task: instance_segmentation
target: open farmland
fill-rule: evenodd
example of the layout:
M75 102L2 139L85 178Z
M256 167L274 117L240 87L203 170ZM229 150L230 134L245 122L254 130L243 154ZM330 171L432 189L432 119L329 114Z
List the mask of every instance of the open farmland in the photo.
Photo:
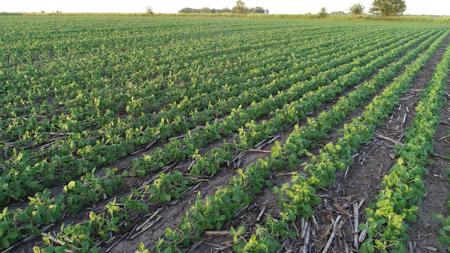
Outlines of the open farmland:
M252 18L86 15L0 16L0 204L0 249L9 252L140 252L254 252L413 252L445 252L449 238L448 215L450 133L450 25L433 22ZM432 218L436 214L442 215L440 221Z

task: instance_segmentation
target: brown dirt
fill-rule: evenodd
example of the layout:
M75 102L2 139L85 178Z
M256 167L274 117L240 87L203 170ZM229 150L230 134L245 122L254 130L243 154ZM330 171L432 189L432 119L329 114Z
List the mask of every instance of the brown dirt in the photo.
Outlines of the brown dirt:
M234 170L230 168L223 168L221 172L209 181L200 183L198 187L188 193L182 200L173 202L166 205L152 207L149 213L143 217L139 217L132 223L138 225L160 208L161 210L156 217L160 217L153 227L135 238L130 239L127 234L132 228L121 231L122 233L115 236L119 241L115 246L111 248L111 252L131 252L135 250L134 246L143 241L147 247L151 248L164 232L166 227L172 227L179 223L182 215L190 205L196 198L197 192L201 193L202 198L215 192L218 186L224 185L234 174ZM276 204L276 197L272 192L271 188L267 188L257 199L254 203L241 212L234 221L227 225L227 227L257 223L257 218L263 207L266 207L260 221L264 221L268 213L275 217L278 213L279 209ZM133 159L148 153L161 144L157 144L149 149L143 150L134 155L124 157L106 167L117 167L121 169L128 169ZM204 250L213 248L217 246L216 242L222 243L230 240L229 235L221 238L210 237L205 239L212 242L207 241L195 248L195 252L205 252ZM249 152L242 157L241 167L245 167L256 160L267 156L267 153ZM274 185L279 185L290 180L288 176L284 175L273 179ZM66 219L64 223L72 223L88 216L86 211L74 218ZM26 252L25 248L30 248L30 246L40 242L40 240L34 240L33 243L27 243L27 246L21 245L16 252ZM282 145L285 142L291 130L289 130L281 134L278 140ZM137 185L146 180L142 179L135 179L138 181L127 182L127 189L132 185ZM107 201L103 201L88 209L100 210ZM210 144L203 151L219 146L223 140ZM182 162L177 168L181 168L190 163L190 160ZM54 188L55 193L61 192L58 186ZM270 150L271 145L267 145L262 150ZM126 193L120 191L119 195L115 195L114 198ZM101 245L105 250L110 244L105 246ZM328 108L331 104L321 108ZM231 248L225 248L226 251Z
M123 238L112 250L112 252L126 252L130 251L130 246L135 247L140 241L144 242L147 247L152 248L154 244L163 234L166 228L176 226L181 220L182 215L186 212L190 205L196 198L198 192L200 192L202 200L209 195L214 194L218 187L226 184L230 178L234 175L234 168L224 167L220 172L207 182L202 182L195 190L190 192L180 200L168 205L163 206L163 211L161 211L159 215L161 218L152 228L133 239ZM267 156L267 153L247 152L245 156L242 158L241 167L245 167L263 156ZM261 150L269 150L272 145L267 145ZM285 141L286 137L283 136L278 139L281 141Z
M243 225L247 228L246 237L255 232L257 224L264 224L268 216L278 217L280 210L277 200L277 196L273 193L273 187L266 187L263 192L256 196L252 204L240 211L231 222L224 225L223 231L228 231L232 227L236 228ZM210 235L206 234L203 240L192 246L188 252L232 252L232 237L228 234ZM278 187L290 181L292 173L288 171L280 171L271 175L271 184ZM335 131L323 140L317 143L311 148L310 152L314 154L318 153L320 147L331 141L336 140L339 136L339 132ZM309 117L316 117L320 112L328 110L337 102L338 98L322 106L320 110L310 113ZM373 74L359 83L358 85L348 89L343 96L352 91L361 84L369 80L379 72L377 71ZM360 113L363 107L360 108L346 118L337 128L347 122L352 118ZM284 145L291 131L281 133L280 144ZM263 154L253 154L249 159L254 160L267 156ZM304 125L306 121L304 119L300 124L300 126ZM308 159L305 157L301 163L305 163ZM286 245L286 249L294 245Z
M131 154L118 159L115 161L102 166L97 170L96 175L100 176L104 175L107 168L116 168L121 171L128 170L131 166L133 160L146 155L150 153L155 149L165 144L166 142L163 143L155 142L154 145L150 145L139 150ZM28 204L28 200L20 200L11 202L8 206L9 209L12 210L19 208L25 208ZM49 189L52 197L56 196L63 193L63 189L66 184L60 184ZM78 180L82 177L80 176L73 179L74 180Z
M431 164L427 166L428 172L424 178L424 182L426 193L423 204L420 208L417 217L417 221L410 226L409 233L411 243L410 245L415 249L414 252L418 253L433 252L429 249L436 248L438 253L447 251L437 240L438 236L438 231L442 226L433 217L434 214L439 214L448 215L447 203L450 186L446 172L450 167L450 161L436 156L432 156ZM441 120L434 138L433 147L435 154L443 155L448 157L450 153L450 100L450 96L447 96L445 105L441 113ZM447 91L450 91L450 81L447 87Z
M337 215L342 215L343 225L329 251L330 252L345 252L347 247L350 250L356 251L353 242L353 203L362 203L359 209L359 224L364 223L364 208L371 202L375 200L379 189L379 184L383 176L388 173L389 169L395 163L395 147L393 142L387 140L382 137L376 136L372 142L367 144L355 155L354 164L350 166L346 175L342 172L338 172L336 184L328 190L323 190L318 194L321 194L323 201L316 209L316 217L319 227L319 232L311 238L311 243L313 252L321 250L328 240L328 236L324 237L322 231L329 229L331 218L336 218ZM380 134L385 137L401 142L405 132L406 127L411 123L415 113L414 109L417 103L420 99L420 94L422 90L428 83L433 73L435 66L440 60L450 39L450 36L433 57L431 61L414 80L410 90L406 92L400 102L400 106L392 114L385 124L376 129L376 133Z
M138 150L117 159L111 162L99 165L96 170L96 175L101 176L105 174L106 169L111 168L116 168L122 171L130 169L133 161L134 160L144 156L152 153L155 149L163 146L169 142L169 140L158 140L151 143L147 144L149 146L141 146ZM11 211L18 208L25 208L28 204L28 200L18 199L20 200L13 200L9 203L8 207ZM65 184L58 183L49 189L52 197L59 195L63 192L63 188ZM223 140L213 142L215 143L208 145L209 146L215 147L223 142ZM221 121L230 114L228 113L215 119L216 120ZM180 136L174 137L168 139L177 138L183 138L185 134L181 134ZM193 131L196 129L204 127L205 126L198 126L190 130ZM77 176L71 180L79 180L82 176ZM261 118L266 119L271 117L271 115L266 115ZM204 150L208 150L208 147L205 147ZM135 181L134 179L127 181ZM140 181L137 178L136 181ZM129 185L129 182L125 183Z
M135 245L141 241L143 241L147 247L152 248L157 240L162 236L166 227L173 227L181 221L181 216L195 199L197 191L201 193L203 199L207 196L213 194L219 186L225 185L228 180L234 175L234 169L227 167L223 167L220 173L213 178L208 182L202 183L191 193L178 202L169 210L164 210L159 221L155 225L152 229L147 231L140 236L132 240L124 238L112 249L112 252L125 252L129 249L129 245ZM251 223L243 220L252 217L254 222L261 209L264 205L277 208L271 188L267 188L261 198L241 212L241 216L238 215L243 222L228 223L227 227L233 226L237 227L238 224L249 224ZM268 156L270 154L263 152L246 152L240 160L239 167L244 168L257 160ZM204 245L214 247L218 244L213 242L229 242L229 237L211 237L211 242L206 241L202 244L195 245L195 252L205 252ZM279 134L277 140L282 145L285 143L293 127L289 127L287 130ZM313 117L322 111L329 109L337 100L337 98L323 106L322 108L314 112L310 112L309 116ZM263 221L266 214L270 213L274 215L278 213L278 209L266 208L265 214L260 221ZM262 146L261 150L269 150L273 145L273 143ZM209 148L220 146L222 140L212 144ZM275 185L280 185L285 182L282 176ZM361 83L372 78L374 74L363 80ZM358 86L347 89L346 94ZM255 216L250 210L258 211ZM227 142L231 142L232 138L228 138ZM261 120L269 118L263 117ZM257 204L260 200L261 205ZM178 218L173 219L174 216ZM247 214L253 214L249 216Z
M207 182L201 182L199 186L195 186L195 191L189 192L182 200L164 205L153 206L148 214L133 221L136 226L155 211L162 208L160 220L150 229L134 240L128 239L128 235L123 238L120 237L131 231L134 226L131 226L127 229L122 230L116 237L121 239L119 243L112 241L117 244L112 248L111 252L123 252L121 248L125 249L129 249L129 244L134 246L141 241L145 242L150 241L152 246L157 239L163 235L166 227L172 227L178 224L181 220L181 216L195 199L199 191L203 200L208 195L213 194L219 186L225 185L228 180L234 175L234 168L224 166L219 174L215 176ZM47 232L56 232L63 223L68 224L77 223L87 218L90 211L97 211L102 210L107 203L114 198L119 198L126 195L131 187L137 187L149 179L160 173L143 178L133 177L127 178L124 186L114 195L87 208L75 216L71 215L67 216L64 220L50 227ZM156 144L150 148L142 150L131 156L125 157L113 163L114 167L121 169L129 169L133 160L148 153L163 144ZM252 152L246 152L240 160L239 167L244 168L253 162L264 157L268 156L268 153ZM30 248L34 245L41 245L42 241L40 237L36 237L28 242L17 246L16 250L21 250ZM165 173L176 170L187 172L186 169L193 160L187 159ZM223 140L215 141L199 151L204 153L213 148L221 146ZM277 140L283 145L292 129L291 126L289 129L278 136ZM228 137L224 140L229 143L238 137L236 135L231 137ZM274 143L261 147L262 150L270 150ZM62 188L54 187L55 192L62 192ZM112 244L108 244L103 248L108 248ZM142 239L139 241L140 238L146 238L147 240ZM316 115L312 113L309 115Z
M67 214L65 218L59 222L54 224L47 229L47 232L57 232L62 224L73 224L78 223L88 218L91 211L100 211L104 209L105 205L114 199L126 196L132 188L138 187L143 184L148 180L156 177L160 174L159 172L146 177L130 177L125 179L125 184L112 196L107 198L84 209L75 215ZM137 152L133 155L123 158L115 162L113 167L121 169L129 169L134 159L149 153L155 148L159 146L158 144L150 148L144 149L139 152ZM23 250L31 248L34 245L42 245L41 237L35 237L25 243L20 243L14 250L21 252L26 252ZM167 170L163 169L165 173L176 170L186 173L186 169L192 161L190 158ZM200 151L203 153L222 144L224 140L220 140L212 143ZM159 205L151 207L150 215L155 210L164 206ZM137 218L134 222L137 223L143 220L146 216ZM218 177L223 178L227 178L226 176L219 173ZM227 137L225 141L231 141L233 137ZM195 194L191 195L195 198ZM62 189L59 190L62 194ZM197 188L201 190L201 187Z
M96 171L96 175L101 176L105 174L106 169L111 168L116 168L122 171L129 170L134 160L144 156L150 154L157 148L162 147L170 141L168 140L162 141L158 140L148 144L148 146L143 146L136 151L128 155L119 158L111 162L99 165ZM9 209L12 210L19 208L25 208L28 204L28 200L13 200L8 206ZM130 189L134 185L138 185L145 181L137 177L132 178L128 178L125 184L125 189ZM59 184L54 186L49 189L52 197L62 194L65 183L63 184ZM218 146L223 143L224 139L229 139L230 137L213 142L205 147L200 149L201 153L205 152L210 149ZM259 120L265 120L269 119L273 116L273 112L263 116ZM230 114L228 113L215 119L216 120L221 121ZM198 126L190 130L193 131L196 129L204 127L205 126ZM169 138L183 138L184 134L175 137ZM79 180L82 176L78 176L72 179L75 180ZM118 192L124 193L123 188Z
M203 199L207 196L213 194L219 186L225 185L228 180L234 175L234 169L227 167L223 167L220 173L209 181L200 184L196 189L174 205L163 211L160 220L155 225L155 227L133 240L128 240L125 238L113 248L112 252L125 252L129 249L129 245L135 245L141 241L143 241L147 247L151 248L154 244L164 232L166 227L173 227L181 222L181 216L195 199L197 191L201 193ZM262 197L244 210L240 211L241 215L236 215L242 222L229 223L227 227L233 226L237 227L238 224L251 224L243 221L247 219L251 216L255 222L257 217L263 205L268 205L261 220L262 222L266 214L271 213L274 215L279 212L271 207L276 207L275 200L271 188L267 188ZM240 160L239 167L244 168L257 160L268 156L270 153L260 152L246 152ZM210 246L215 247L219 243L229 241L229 237L218 236L220 237L211 237L211 242L205 241L201 244L195 245L195 252L205 252L205 246ZM283 132L279 134L277 140L283 146L292 130L292 126ZM328 104L323 105L321 109L308 115L315 116L320 112L328 109L331 105L335 103L337 99ZM274 143L270 143L261 147L261 150L270 150ZM284 182L281 177L278 181L280 185ZM355 88L350 88L348 93ZM257 204L260 200L261 205ZM230 138L227 142L231 142ZM214 146L218 146L217 142ZM252 210L258 213L251 212Z

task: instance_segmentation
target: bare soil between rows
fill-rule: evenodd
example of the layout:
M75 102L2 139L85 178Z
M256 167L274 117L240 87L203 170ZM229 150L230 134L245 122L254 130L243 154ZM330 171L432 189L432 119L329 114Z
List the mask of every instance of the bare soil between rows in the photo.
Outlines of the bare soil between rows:
M271 186L265 188L261 194L257 195L252 203L237 214L234 219L226 224L221 231L207 231L203 239L199 242L193 245L188 251L191 252L232 252L233 241L231 235L226 232L232 227L237 227L243 225L247 228L246 237L255 232L257 224L263 224L268 216L276 217L279 216L280 209L277 201L277 197L272 190L272 186L280 187L282 185L290 181L292 173L288 171L283 171L272 174L271 178ZM341 133L338 131L334 131L325 139L315 144L311 151L313 154L318 153L320 147L339 138ZM363 106L349 115L344 122L338 125L335 129L338 130L343 125L349 121L354 117L360 114L363 108ZM285 250L289 250L298 246L299 245L290 245L287 240L285 245L284 243ZM326 105L327 109L322 108L322 111L328 110L333 105L335 101ZM364 79L360 84L372 78L377 72L368 78ZM300 232L296 227L297 233L300 238ZM306 163L308 159L304 158L302 162ZM380 88L378 92L379 94L384 88ZM369 99L365 104L370 103ZM300 222L297 227L301 227ZM348 93L348 90L344 95Z
M444 252L447 250L436 240L439 236L438 231L442 226L433 216L436 214L442 214L445 218L448 214L447 203L450 190L450 186L448 179L447 170L450 169L450 161L441 157L442 156L449 158L450 154L450 96L446 95L444 107L441 112L441 121L439 125L433 141L433 151L435 155L431 156L430 164L427 167L428 172L424 178L424 182L426 193L423 203L419 210L416 222L411 224L409 231L410 241L409 246L414 253L424 253L436 251L437 252ZM446 90L449 95L450 87L450 80Z
M113 252L130 252L135 250L135 245L139 242L143 241L146 245L153 245L156 240L163 234L166 227L173 227L179 223L182 215L195 199L199 191L202 197L213 194L218 187L225 184L234 174L233 168L225 168L207 183L203 182L188 192L186 196L181 200L173 202L167 205L152 207L150 213L143 217L138 218L134 223L138 224L143 222L158 210L158 215L159 219L155 226L138 236L131 238L132 234L121 234L114 238L120 241L114 245L107 245L107 247L114 246L110 250ZM279 210L276 204L276 198L269 187L254 203L244 210L237 216L237 220L227 225L251 224L255 224L264 220L268 213L275 217ZM395 138L396 134L393 132L403 133L404 129L397 124L398 120L402 121L402 113L406 114L406 125L411 119L414 108L406 107L399 109L399 117L391 117L393 122L391 127L396 127L395 131L391 132L381 131L384 136ZM366 159L361 165L365 162L370 164L372 157L369 153L379 150L383 150L384 144L389 144L389 142L378 140L374 140L374 149L366 147L367 152L362 154ZM242 162L242 168L256 160L267 156L267 153L250 152L243 157ZM143 150L138 154L124 158L113 164L123 169L127 169L132 160L137 157L149 152L149 150ZM206 252L206 250L218 249L213 237L210 243L207 237L204 244L207 247L196 247L193 251L200 252ZM289 174L284 175L273 175L273 179L274 185L280 185L289 179ZM421 88L418 86L415 92L405 94L406 101L405 106L419 93ZM279 141L283 144L291 130L281 133ZM177 169L184 168L190 163L190 159L181 163ZM137 185L137 181L128 182L127 190L132 185ZM352 180L351 171L356 170L352 167L348 174L348 180ZM388 157L382 155L378 158L393 162ZM230 238L225 236L224 240L220 239L221 243L229 241ZM337 134L323 142L325 143L332 139L336 138ZM267 145L262 150L269 150L272 145ZM27 252L20 246L20 250L15 252ZM208 149L218 145L218 143L213 143ZM380 175L375 182L369 182L372 185L379 181ZM321 219L316 215L318 223L321 224ZM323 192L332 198L330 192ZM145 180L139 179L138 185ZM229 250L231 247L226 247L222 250ZM105 203L98 203L98 208ZM421 81L419 79L418 83L414 85L420 85ZM365 182L371 178L360 180ZM344 190L340 189L336 192L344 192ZM385 146L392 149L392 145ZM65 223L72 221L66 219ZM241 223L236 222L238 219ZM378 175L382 172L378 171Z
M363 147L354 157L354 164L345 172L338 172L337 184L329 189L323 189L318 193L324 201L317 207L313 220L309 225L313 227L308 252L320 252L327 242L332 231L332 224L338 215L342 216L339 230L328 252L356 252L360 243L356 244L354 238L359 233L354 233L354 206L358 209L359 224L364 222L364 209L370 202L374 201L379 190L378 186L383 176L387 174L396 159L395 153L396 143L401 143L406 129L413 120L415 113L415 107L420 99L420 94L431 78L436 65L441 59L450 40L450 36L434 55L432 59L414 80L410 88L403 96L398 107L391 115L384 125L377 128L374 140ZM188 252L232 252L232 237L226 233L227 229L241 225L248 227L250 233L254 232L256 224L263 224L266 215L277 216L279 212L276 196L269 187L261 194L255 198L254 202L239 213L234 220L228 223L223 231L211 231L205 235L202 241L192 247ZM448 186L446 191L439 191L446 182L446 177L439 179L440 186L436 184L436 180L432 177L434 185L426 182L426 187L435 193L429 199L432 205L437 202L441 203L434 208L436 212L447 214L445 209ZM283 251L290 252L298 252L303 248L302 228L300 221L295 226L298 236L296 241L286 240L283 244ZM438 130L437 138L446 143L435 148L436 152L442 154L448 154L449 144L448 129L446 130ZM278 176L273 174L272 183L278 186L289 181L289 173L278 173ZM420 228L424 227L421 221L429 222L430 218L429 212L427 207L421 210L427 210L425 215L419 214L418 224ZM412 226L411 230L420 234L418 240L425 244L423 235L427 235L422 229L416 229ZM434 233L429 233L428 239L435 242L438 225L435 221ZM442 174L442 170L449 167L441 161L440 166L433 166L434 170ZM447 114L441 117L448 120L440 126L449 126L448 103L447 104ZM338 139L339 132L335 132L328 140ZM432 248L443 250L434 244L427 243ZM435 197L437 189L439 197ZM356 111L350 118L357 115ZM428 252L426 251L412 251L416 252Z
M195 187L195 191L190 192L181 200L165 208L161 213L160 218L153 228L134 238L124 238L112 248L112 252L127 252L132 244L133 246L142 241L147 247L152 248L157 240L164 234L165 228L170 227L174 227L181 222L181 217L190 205L196 198L198 192L201 193L201 199L213 194L220 187L226 184L231 177L235 175L235 169L228 167L222 167L222 171L207 182L201 184L197 187ZM239 167L244 168L257 160L268 156L270 153L263 151L269 151L275 142L271 142L265 145L260 148L262 152L255 150L247 152L240 160ZM321 112L330 108L339 98L335 98L334 100L321 106L321 108L309 113L308 116L312 117L316 116ZM285 131L276 135L276 140L283 146L292 130L291 126ZM240 212L244 216L251 210L257 211L260 205L253 204ZM205 252L206 249L202 247L209 244L206 240L204 245L198 244L190 251ZM269 199L264 200L264 203L270 203L276 208L274 196L268 196ZM358 85L348 88L344 93L344 95L356 88ZM301 125L307 121L303 120L299 124ZM371 77L364 79L361 83L371 78Z
M365 145L354 158L354 164L348 168L347 173L339 172L335 186L327 190L322 191L323 202L316 209L316 216L319 227L319 232L311 238L312 252L316 252L322 249L330 236L323 236L330 233L330 228L331 220L336 218L338 215L342 215L342 225L335 238L334 242L328 252L358 252L359 241L356 245L355 235L359 236L361 231L355 231L354 227L355 219L355 213L354 204L357 204L358 224L364 223L364 209L370 203L374 201L378 193L380 183L382 179L389 171L396 159L396 142L401 143L406 130L413 120L415 113L415 107L420 99L421 92L427 85L431 78L436 65L441 59L450 40L449 36L434 55L431 60L414 80L410 89L403 96L398 107L391 115L384 125L377 128L375 137L372 142Z

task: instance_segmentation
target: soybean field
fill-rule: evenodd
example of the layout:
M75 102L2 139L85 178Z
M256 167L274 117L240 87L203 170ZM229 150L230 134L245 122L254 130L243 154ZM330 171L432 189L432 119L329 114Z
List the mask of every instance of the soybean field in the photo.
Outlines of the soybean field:
M450 26L444 23L394 20L277 18L119 15L0 15L0 248L1 252L61 253L66 252L356 252L447 252L450 242L449 194L450 186Z

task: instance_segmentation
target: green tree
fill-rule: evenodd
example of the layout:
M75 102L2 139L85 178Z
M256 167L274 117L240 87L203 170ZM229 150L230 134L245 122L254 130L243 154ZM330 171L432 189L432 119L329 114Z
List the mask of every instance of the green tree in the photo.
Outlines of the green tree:
M350 6L349 10L352 15L362 15L364 12L364 7L361 3L357 3Z
M394 16L403 14L403 13L406 9L406 4L404 0L374 0L370 12L377 15L388 16Z
M233 12L238 13L245 13L247 10L247 8L243 0L237 0L235 6L233 8Z
M325 7L322 7L319 12L318 16L320 17L318 18L324 18L328 16L328 15L327 11Z

